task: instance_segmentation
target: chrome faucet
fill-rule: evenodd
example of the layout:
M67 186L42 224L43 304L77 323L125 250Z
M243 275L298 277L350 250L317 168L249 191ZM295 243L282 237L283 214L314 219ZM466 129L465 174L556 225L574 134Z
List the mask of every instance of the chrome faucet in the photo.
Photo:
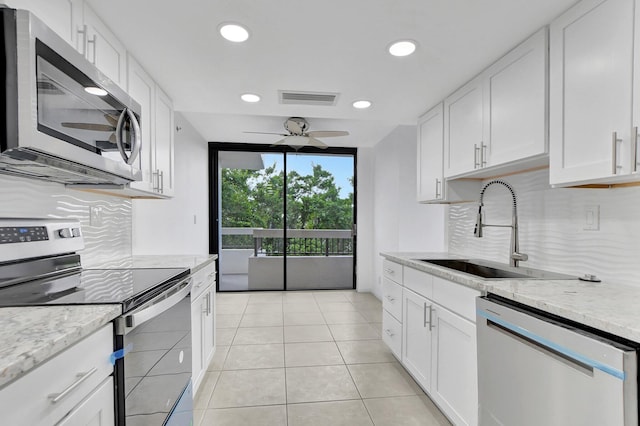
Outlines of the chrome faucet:
M511 186L507 182L497 179L496 180L492 180L485 184L480 193L479 207L474 231L474 235L480 239L483 235L483 227L509 227L512 229L511 234L510 259L510 265L517 268L519 262L528 260L528 255L519 252L518 228L517 211L517 201L515 192ZM487 188L494 184L500 184L504 186L510 191L513 200L512 219L511 225L503 225L487 224L483 223L482 212L484 194Z

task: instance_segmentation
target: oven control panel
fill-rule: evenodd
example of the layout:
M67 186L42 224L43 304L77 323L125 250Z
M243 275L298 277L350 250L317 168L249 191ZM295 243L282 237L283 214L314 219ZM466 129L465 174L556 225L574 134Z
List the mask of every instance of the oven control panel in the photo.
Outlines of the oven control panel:
M0 227L0 244L4 244L35 241L44 241L49 239L47 230L45 226L30 226L28 227Z

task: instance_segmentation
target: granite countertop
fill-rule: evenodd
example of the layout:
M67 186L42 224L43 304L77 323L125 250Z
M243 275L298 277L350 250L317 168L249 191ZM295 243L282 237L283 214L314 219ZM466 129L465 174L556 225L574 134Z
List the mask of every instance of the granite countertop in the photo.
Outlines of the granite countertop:
M475 289L483 292L495 294L595 328L640 343L640 288L632 287L604 281L598 283L576 280L505 279L495 280L487 280L428 263L418 261L413 259L453 259L466 257L445 253L418 253L414 252L392 253L385 252L380 254L387 259Z
M192 274L218 259L218 255L212 254L204 254L202 255L138 255L112 261L97 265L91 265L90 268L104 268L108 269L123 268L188 268Z
M89 335L121 314L121 305L75 305L69 306L30 307L0 308L0 387L2 387L83 338Z

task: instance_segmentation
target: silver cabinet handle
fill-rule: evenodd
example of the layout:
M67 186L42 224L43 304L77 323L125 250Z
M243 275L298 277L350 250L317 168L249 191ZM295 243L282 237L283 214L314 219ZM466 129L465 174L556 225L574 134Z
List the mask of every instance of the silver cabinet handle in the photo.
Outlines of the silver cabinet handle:
M88 47L91 44L93 53L92 58L90 61L93 65L96 65L96 57L97 49L96 51L97 39L97 35L96 37L95 33L91 39L87 39L86 46L87 44L87 51L86 55L88 56ZM89 59L88 57L86 58Z
M394 336L394 333L389 329L385 329L385 333L390 337Z
M77 374L78 379L60 393L47 395L50 400L51 404L56 404L67 396L75 389L97 371L97 367L93 367L91 370L85 373L81 373Z
M481 163L481 167L485 167L487 163L486 159L486 155L487 145L482 142L481 143L481 149L480 153Z
M164 185L163 172L161 169L159 172L159 191L162 195L164 192Z
M211 315L212 313L212 309L211 292L207 293L207 299L208 311L208 315Z
M208 295L210 294L207 294L204 298L202 302L202 308L201 310L204 315L208 315L209 313L209 308Z
M434 310L433 305L430 305L429 308L429 328L430 332L435 326L433 324L433 312Z
M634 141L633 142L633 152L632 156L633 166L633 172L637 172L638 160L637 156L638 154L638 128L637 126L632 129Z
M478 157L480 149L477 144L474 144L474 169L476 169L480 167L480 162L478 161Z
M437 178L436 179L436 185L435 198L438 199L441 197L441 191L440 193L441 184L441 180Z
M393 296L387 295L386 297L389 302L391 302L395 301L395 298L391 297Z
M426 315L427 308L427 304L428 303L424 302L423 313L423 327L427 327L427 313Z
M385 267L384 272L390 274L394 274L394 270L390 268L386 268Z
M170 289L156 297L157 302L153 303L148 306L136 311L131 314L126 316L126 326L131 328L136 327L153 318L159 315L177 304L188 295L192 287L191 277L182 283L183 287L175 293L171 294L175 289Z
M86 58L87 44L87 27L88 26L84 25L78 29L77 32L78 36L82 35L82 43L80 43L80 39L78 37L77 43L77 47L82 55Z
M613 131L615 132L612 132L612 174L617 174L618 170L622 167L618 165L617 152L618 154L618 143L623 141L617 137L617 132Z

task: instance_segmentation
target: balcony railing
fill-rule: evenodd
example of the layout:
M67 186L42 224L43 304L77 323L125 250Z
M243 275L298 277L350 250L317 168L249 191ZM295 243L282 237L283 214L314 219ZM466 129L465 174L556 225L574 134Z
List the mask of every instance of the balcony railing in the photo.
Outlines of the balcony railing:
M353 256L353 242L351 230L290 229L286 229L286 240L284 236L284 229L243 228L222 228L222 249L253 249L255 256L283 256L286 250L286 256Z

